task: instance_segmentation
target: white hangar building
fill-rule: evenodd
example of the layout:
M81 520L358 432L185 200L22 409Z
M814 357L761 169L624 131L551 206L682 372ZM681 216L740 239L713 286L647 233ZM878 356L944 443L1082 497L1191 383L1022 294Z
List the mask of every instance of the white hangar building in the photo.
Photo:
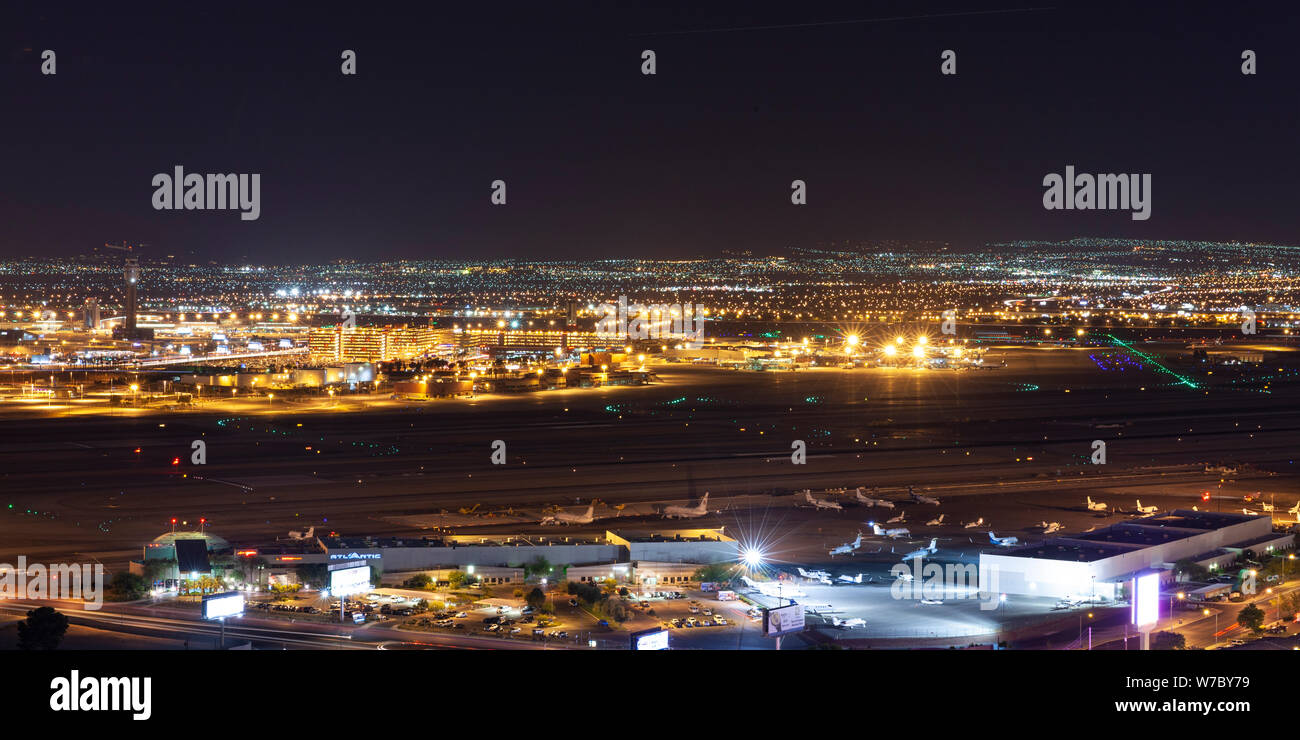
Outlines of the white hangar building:
M1139 571L1170 570L1175 562L1188 558L1199 560L1226 551L1252 550L1258 554L1289 548L1294 545L1294 535L1273 533L1271 515L1255 516L1244 514L1177 510L1170 513L1131 520L1086 533L1050 538L1040 543L980 555L981 591L1060 598L1093 596L1105 599L1121 599L1131 577Z

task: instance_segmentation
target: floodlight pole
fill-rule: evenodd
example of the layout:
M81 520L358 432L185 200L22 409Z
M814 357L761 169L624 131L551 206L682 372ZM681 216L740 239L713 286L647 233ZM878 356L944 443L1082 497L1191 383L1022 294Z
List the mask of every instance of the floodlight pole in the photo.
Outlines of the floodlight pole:
M225 648L225 628L226 618L222 617L218 620L220 624L220 636L219 649L224 650Z

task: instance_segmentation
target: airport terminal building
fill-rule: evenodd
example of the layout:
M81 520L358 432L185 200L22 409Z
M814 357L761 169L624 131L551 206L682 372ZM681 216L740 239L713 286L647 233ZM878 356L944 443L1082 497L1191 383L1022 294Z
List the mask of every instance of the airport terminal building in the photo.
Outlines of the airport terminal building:
M210 552L241 558L255 558L265 563L268 578L293 580L298 568L364 560L383 576L383 582L399 583L421 572L437 580L445 580L447 571L462 570L492 584L511 584L523 581L523 566L541 561L566 573L569 580L602 580L608 577L640 583L681 583L702 564L738 561L739 543L718 529L671 529L647 534L607 531L602 535L498 535L484 536L446 535L420 538L312 537L234 546L208 534ZM131 567L142 574L147 561L176 559L172 535L166 535L145 546L142 559Z
M1153 569L1167 572L1171 580L1173 563L1187 559L1204 564L1232 562L1246 550L1262 553L1291 548L1295 535L1273 533L1272 516L1180 510L1124 522L1086 533L1050 538L1040 543L998 552L983 553L980 557L981 589L1008 594L1062 598L1079 597L1122 599L1132 575Z

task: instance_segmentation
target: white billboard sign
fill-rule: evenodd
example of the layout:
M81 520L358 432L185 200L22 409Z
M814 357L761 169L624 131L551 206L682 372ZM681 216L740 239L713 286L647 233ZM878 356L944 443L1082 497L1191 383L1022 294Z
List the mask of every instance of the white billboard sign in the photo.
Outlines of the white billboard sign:
M763 624L764 634L769 637L775 637L786 634L802 631L805 627L803 606L798 604L774 608L765 610Z
M243 614L245 610L245 601L243 592L233 591L203 597L202 602L203 616L204 620L214 620Z
M371 591L370 565L359 565L358 566L338 569L330 571L330 591L332 595L339 597Z
M1155 624L1159 618L1159 603L1160 573L1150 573L1137 576L1132 580L1132 623L1140 627Z
M634 635L634 650L667 650L669 647L669 632L661 628L660 630L650 631Z

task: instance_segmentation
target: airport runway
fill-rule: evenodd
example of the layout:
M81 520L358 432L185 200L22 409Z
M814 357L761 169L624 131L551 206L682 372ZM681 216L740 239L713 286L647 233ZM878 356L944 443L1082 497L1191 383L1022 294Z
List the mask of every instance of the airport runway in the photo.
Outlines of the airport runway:
M833 562L825 553L874 521L905 511L913 542L939 535L946 558L972 558L987 530L959 526L982 517L998 533L1033 540L1044 520L1074 531L1115 521L1081 510L1085 494L1127 510L1143 504L1240 510L1243 495L1259 493L1283 510L1300 499L1293 458L1299 436L1297 367L1285 366L1239 371L1176 368L1181 375L1097 361L1098 350L1016 348L989 353L1003 368L962 372L870 369L768 373L673 365L658 367L661 384L409 403L383 402L366 412L281 405L266 408L209 401L200 410L131 416L6 413L0 457L0 561L99 559L112 569L140 556L140 546L169 529L172 516L191 524L206 516L209 530L235 542L260 542L312 525L346 534L422 536L439 514L480 505L462 531L487 534L556 531L481 515L519 510L530 516L554 505L577 511L599 498L598 521L573 533L665 528L655 512L665 503L690 501L709 491L711 513L691 525L726 526L729 534L762 539L787 561ZM909 485L941 500L941 505L902 504L890 514L845 504L840 512L815 512L792 507L794 490L861 486L901 502ZM1250 463L1232 475L1206 473L1204 462ZM507 465L490 464L493 440L507 443ZM807 445L807 464L791 464L791 444L800 439ZM207 465L190 464L193 441L206 443ZM1092 465L1093 440L1106 441L1107 464ZM946 525L928 528L923 522L943 513ZM872 540L863 550L903 544Z

